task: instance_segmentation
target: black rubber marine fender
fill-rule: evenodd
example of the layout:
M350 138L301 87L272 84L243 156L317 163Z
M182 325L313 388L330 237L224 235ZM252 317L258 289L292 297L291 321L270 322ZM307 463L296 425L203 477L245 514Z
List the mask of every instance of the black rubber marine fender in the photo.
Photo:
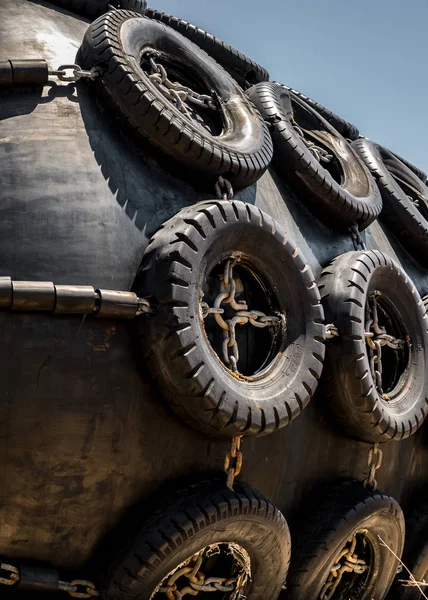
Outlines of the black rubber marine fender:
M177 17L165 13L156 9L148 8L146 12L146 17L160 21L177 31L200 47L211 56L242 86L249 84L251 85L263 81L269 81L270 77L268 71L245 55L211 34Z
M328 122L345 138L353 141L359 138L359 132L357 127L339 116L322 105L311 98L296 90L284 84L278 84L283 87L301 99L314 109Z
M336 258L323 271L319 280L319 287L327 321L335 324L340 334L329 342L326 350L325 389L329 405L341 426L348 435L369 443L384 442L392 439L399 440L409 437L421 426L428 412L428 331L428 318L421 299L414 285L403 269L386 254L379 251L347 252ZM376 342L381 345L381 365L377 360L378 353L372 347ZM389 334L392 345L383 344Z
M352 144L371 171L381 192L383 200L383 206L381 217L401 241L421 264L426 265L428 260L428 187L398 157L388 150L363 137Z
M146 0L49 0L49 2L72 12L89 17L96 18L108 12L112 8L129 10L144 15L146 11L147 5Z
M285 596L286 600L310 600L332 598L355 598L359 600L383 600L391 586L399 564L392 552L401 557L404 542L405 526L402 510L395 499L378 491L365 490L360 482L343 482L331 490L329 497L318 503L313 511L309 512L297 530L292 532L293 551ZM337 579L334 573L339 574L343 567L360 564L359 572L345 571L333 596L325 594L332 591ZM389 549L383 545L382 541L389 545ZM361 559L365 563L356 563Z
M406 520L406 539L404 548L403 559L404 564L410 571L417 582L423 582L428 583L428 502L423 502ZM391 600L394 598L398 600L422 600L423 597L421 591L416 586L404 584L409 582L410 576L404 568L396 577L396 581L391 591ZM420 588L426 593L427 586L425 585Z
M212 179L211 185L222 174L237 187L249 186L261 176L271 161L273 151L271 139L266 125L258 112L239 86L222 68L218 63L195 44L163 23L120 10L107 13L91 24L85 35L81 50L81 59L85 68L99 67L104 71L94 84L113 110L129 123L138 135L147 139L164 154L185 166L206 182L207 177ZM207 98L211 98L209 109L204 102L188 104L180 96L174 102L166 97L167 88L154 82L151 59L164 67L174 82L178 80Z
M192 426L205 434L228 438L240 435L260 435L270 433L290 423L305 408L316 388L322 369L324 342L323 314L318 291L312 272L298 248L271 217L254 206L238 201L205 201L184 209L163 225L149 243L133 289L158 307L155 316L141 322L141 340L145 361L165 397L176 413ZM234 328L239 356L234 370L234 344L225 338L224 325L235 320ZM239 324L244 309L252 317Z
M243 591L247 600L276 600L285 581L290 559L290 535L286 520L278 509L250 486L236 481L232 492L221 481L202 481L165 500L154 515L150 517L128 546L120 551L116 563L110 571L106 588L106 597L110 600L160 600L166 597L164 593L155 593L158 588L167 589L168 582L178 590L188 587L192 580L184 574L177 578L177 569L191 571L197 561L191 559L201 552L202 561L192 581L200 580L201 573L205 576L204 584L209 584L211 577L232 578L231 585L237 587L235 575L249 574ZM175 582L169 577L175 574Z
M264 119L271 124L271 133L275 149L274 162L280 174L286 181L310 207L313 212L332 229L347 231L352 224L357 224L360 231L369 226L377 217L381 210L382 204L381 196L375 182L368 169L346 140L317 112L300 98L280 85L272 83L259 83L248 90L247 94L260 111ZM310 144L325 154L320 160L309 148Z

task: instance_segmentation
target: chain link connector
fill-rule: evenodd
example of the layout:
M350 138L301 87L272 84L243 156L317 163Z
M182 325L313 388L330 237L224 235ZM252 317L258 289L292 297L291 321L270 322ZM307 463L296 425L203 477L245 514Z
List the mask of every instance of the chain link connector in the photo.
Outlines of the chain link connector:
M230 448L225 457L224 466L224 470L227 475L227 485L228 489L233 490L234 479L240 474L242 468L243 458L242 453L240 449L242 436L237 436L232 439Z
M215 185L215 190L217 198L225 200L232 200L234 195L234 191L230 181L226 179L221 176L220 175Z
M5 563L0 563L0 572L5 571L9 573L9 577L0 577L0 584L10 586L14 585L19 582L20 577L18 568L12 565Z
M89 70L83 70L79 65L75 64L60 65L57 70L49 70L49 75L56 77L62 81L67 82L77 82L80 78L85 78L93 80L101 74L99 68L93 67ZM67 71L71 71L73 73L71 75L67 75Z
M377 470L381 467L382 463L383 455L383 451L379 447L379 443L374 443L370 449L368 455L368 462L369 472L368 477L364 480L363 484L364 488L370 488L375 492L377 488L377 482L375 476Z

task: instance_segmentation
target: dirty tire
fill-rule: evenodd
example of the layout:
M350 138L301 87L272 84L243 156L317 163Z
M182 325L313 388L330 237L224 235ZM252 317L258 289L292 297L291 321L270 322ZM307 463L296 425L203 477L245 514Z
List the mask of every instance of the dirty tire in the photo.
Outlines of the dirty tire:
M404 158L396 153L391 151L389 151L394 157L402 163L411 171L426 185L427 183L427 179L428 177L426 173Z
M228 438L238 435L260 435L270 433L290 423L306 406L315 390L321 373L324 353L324 337L323 314L318 291L310 268L299 250L272 218L254 206L237 201L205 201L184 209L163 225L150 241L133 289L141 296L151 298L158 307L157 313L141 325L141 341L146 361L164 396L177 414L189 424L205 434ZM245 377L231 372L214 351L207 337L199 300L203 283L214 266L233 253L239 251L260 279L266 282L270 299L287 318L275 335L278 342L274 357L253 377Z
M270 77L268 71L245 55L226 43L196 26L189 23L177 17L165 13L156 9L148 8L145 15L149 18L160 21L177 31L197 45L218 62L240 85L253 84L263 81L269 81Z
M287 575L290 556L290 537L287 524L281 512L258 492L247 485L236 481L232 492L220 481L203 481L169 498L161 505L159 509L145 524L128 546L120 552L116 563L110 571L106 592L108 600L149 600L153 592L168 574L190 557L208 545L224 542L234 542L247 551L251 561L252 582L247 600L276 600Z
M96 18L110 11L109 4L117 8L128 10L144 15L146 11L147 5L146 0L48 0L53 4L75 13L93 18Z
M292 531L293 550L287 586L286 600L305 600L318 598L341 549L346 543L347 539L358 531L366 529L373 553L369 575L363 586L345 597L361 600L383 600L393 581L398 566L398 562L387 548L382 546L379 535L400 558L403 549L405 528L403 515L399 504L392 498L380 492L365 490L360 482L345 482L332 489L331 495L308 514L298 531Z
M99 18L87 30L81 49L81 59L84 67L100 66L105 71L93 84L113 111L129 123L138 135L148 140L164 154L185 166L206 183L206 179L211 179L210 186L222 175L231 181L235 187L249 186L261 176L271 161L273 151L271 139L266 125L258 112L235 81L225 72L219 64L196 45L163 23L143 17L127 11L113 11ZM196 81L199 88L206 94L216 93L221 110L211 112L218 117L218 129L210 131L192 118L183 114L172 102L168 100L140 66L140 61L143 51L148 48L159 51L179 68Z
M279 84L287 90L291 92L305 102L315 110L345 138L353 141L359 138L359 132L356 126L345 120L322 105L298 91L284 84Z
M414 256L418 260L425 266L428 259L428 187L393 154L384 148L367 139L360 139L352 144L371 171L376 180L383 199L383 207L380 219L385 221L398 238ZM418 209L409 198L407 194L409 187L403 188L393 176L392 173L408 186L412 188L421 198L419 203L422 210Z
M406 519L406 539L403 556L403 562L413 575L417 582L428 581L428 503L424 503L416 509L410 517ZM417 587L407 587L398 581L409 579L408 573L404 570L397 575L393 590L391 590L391 596L397 600L422 600L423 596ZM426 592L426 587L421 588Z
M247 94L260 111L264 119L271 124L271 133L275 149L274 161L280 174L310 207L313 212L332 229L347 231L352 224L356 223L361 231L370 225L377 217L381 210L382 200L377 186L368 169L345 139L325 120L314 109L280 85L272 83L260 83L249 89ZM311 138L330 152L334 158L332 164L337 173L335 177L317 159L309 149L295 129L296 123L304 129L303 123L311 133Z
M332 261L323 271L319 280L319 287L327 323L335 323L340 335L329 342L326 351L325 390L331 408L342 428L352 437L369 443L384 442L392 439L399 440L409 437L421 426L428 412L428 377L427 360L428 338L427 328L428 320L424 306L415 287L403 269L388 256L380 251L347 252ZM382 397L376 388L370 368L367 345L365 339L366 308L367 298L376 290L392 309L394 322L398 318L401 322L400 328L403 332L399 337L403 339L408 335L407 356L391 380L392 389L383 389L389 398ZM389 375L384 366L384 383Z

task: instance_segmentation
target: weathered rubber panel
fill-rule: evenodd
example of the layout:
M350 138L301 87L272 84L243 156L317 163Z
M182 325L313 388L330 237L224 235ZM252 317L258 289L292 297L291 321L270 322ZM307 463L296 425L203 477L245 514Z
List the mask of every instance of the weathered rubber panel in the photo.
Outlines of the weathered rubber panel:
M133 323L67 316L1 312L0 466L1 498L0 556L7 558L29 557L50 562L57 567L77 569L97 554L107 533L121 521L130 505L147 502L158 492L180 477L221 472L227 445L204 438L185 426L169 411L145 374L140 372L132 335ZM51 85L42 91L3 93L0 105L0 237L1 275L17 280L52 281L59 285L90 285L97 288L130 290L149 235L182 207L213 196L213 190L197 191L159 166L148 149L127 138L118 121L110 125L107 113L97 106L88 85ZM368 445L345 438L324 409L322 397L316 396L301 416L288 428L259 440L243 440L244 466L241 477L275 503L290 521L301 500L319 482L366 475ZM2 0L0 7L0 58L46 58L51 67L73 62L88 22L41 0ZM271 170L253 187L237 193L236 198L255 204L280 221L298 243L316 276L335 255L354 249L350 236L335 234L318 222ZM377 476L380 488L404 504L427 480L427 425L406 441L384 445L384 464ZM428 291L428 276L377 221L363 233L368 247L381 249L404 267L423 295Z

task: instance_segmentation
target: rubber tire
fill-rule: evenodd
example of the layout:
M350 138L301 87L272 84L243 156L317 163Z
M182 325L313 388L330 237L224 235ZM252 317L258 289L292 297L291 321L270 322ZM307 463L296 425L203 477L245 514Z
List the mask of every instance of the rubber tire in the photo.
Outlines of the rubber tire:
M235 481L233 492L218 481L208 481L195 485L168 499L148 521L126 548L119 553L117 562L110 572L106 590L106 598L113 600L149 600L152 593L167 574L199 550L210 544L234 541L247 551L251 559L252 583L248 600L276 600L287 575L290 557L290 536L287 523L281 512L258 492L247 485Z
M383 207L381 218L386 222L397 237L424 266L428 258L428 222L409 199L403 190L391 175L384 161L386 159L401 171L402 175L406 180L411 181L413 186L428 200L428 187L411 171L390 152L371 141L366 139L360 139L352 144L371 171L377 182L383 198Z
M418 582L428 581L428 503L425 503L413 512L413 513L406 521L406 539L403 557L403 562L410 571ZM393 590L395 600L422 600L422 595L416 587L406 587L399 583L400 578L404 580L409 579L408 573L404 570L397 575L395 584Z
M109 10L109 4L144 15L147 8L147 4L146 0L48 0L53 4L75 13L93 18L96 18L108 12Z
M428 334L427 329L428 319L421 299L415 287L403 269L387 255L377 250L346 253L338 257L323 271L319 280L319 287L327 323L335 323L340 335L329 342L326 352L325 389L329 404L339 423L349 436L369 443L384 442L392 439L399 440L409 437L421 426L428 412ZM365 311L367 296L375 289L383 293L394 305L403 322L412 344L412 371L405 387L394 400L391 394L393 404L381 398L375 387L370 370L364 333L365 327Z
M411 171L426 185L427 177L426 173L417 167L407 160L396 153L391 151L389 151L392 155L402 163Z
M204 434L225 438L241 435L263 435L284 427L298 416L308 403L317 386L317 381L321 374L324 354L324 337L323 314L318 290L312 272L299 250L271 217L254 206L237 201L206 201L182 210L165 224L150 240L133 289L141 297L153 297L158 305L157 314L141 325L141 342L147 365L173 410L190 425ZM208 341L201 319L199 301L202 282L213 266L234 251L242 251L273 292L280 311L293 316L287 321L286 340L292 340L288 345L284 339L272 367L257 378L244 378L229 371L216 355Z
M253 84L263 81L269 81L270 75L266 69L229 45L211 34L179 18L160 11L156 9L148 8L145 15L149 18L160 21L177 31L193 42L202 49L219 63L240 85Z
M116 113L129 122L136 132L171 158L190 169L206 182L207 178L215 182L221 174L231 181L237 188L251 185L263 174L270 162L273 154L272 142L266 125L258 112L235 81L210 57L197 46L177 32L163 24L126 11L112 11L101 17L90 26L85 35L81 50L83 64L87 69L100 64L106 70L102 76L97 78L94 85ZM133 54L139 56L141 51L140 44L160 48L175 56L203 79L207 88L216 91L220 99L224 117L229 124L220 136L213 136L204 128L191 119L183 115L173 104L169 102L139 66Z
M248 90L247 94L260 111L265 120L271 123L271 133L275 149L274 160L279 172L302 199L306 201L318 218L331 228L346 232L353 223L357 223L360 231L369 226L379 215L382 205L380 193L369 171L356 153L341 135L311 107L278 84L268 83L260 83ZM318 134L328 146L339 161L344 172L344 185L339 184L318 161L310 151L295 130L293 124L293 108L297 105L316 119Z
M342 118L314 100L300 92L284 84L274 82L272 83L277 83L287 90L291 92L313 108L317 112L345 138L353 141L359 138L359 131L356 126Z
M372 543L375 554L381 566L373 588L365 590L363 596L358 596L358 600L383 600L392 584L398 566L398 562L387 548L381 545L378 534L400 558L403 548L405 527L403 514L396 500L378 491L365 490L360 482L346 482L333 488L330 497L320 503L317 500L315 510L308 513L299 530L292 533L293 550L287 586L286 600L306 600L319 598L320 592L327 579L338 552L352 534L362 528L368 529L373 536Z

